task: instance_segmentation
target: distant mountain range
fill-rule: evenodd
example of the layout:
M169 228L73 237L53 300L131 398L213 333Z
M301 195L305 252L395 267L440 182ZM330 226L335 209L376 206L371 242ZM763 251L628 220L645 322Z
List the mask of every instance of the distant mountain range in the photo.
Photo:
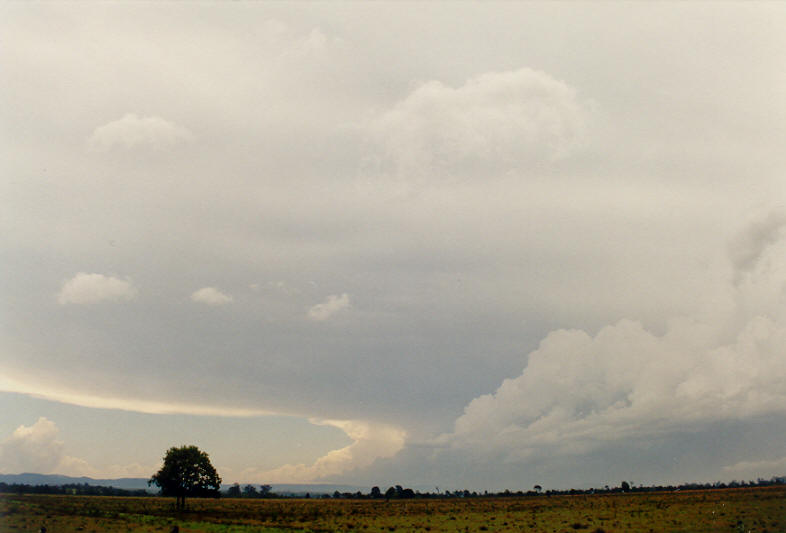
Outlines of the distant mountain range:
M24 473L20 474L0 474L0 481L9 484L50 485L85 484L95 486L111 486L117 488L130 490L141 489L148 489L147 479L139 478L95 479L87 477L75 477L53 474L47 475L32 473Z
M99 486L112 487L129 490L146 489L155 491L157 487L149 487L147 483L148 479L144 478L95 479L88 477L75 477L53 474L47 475L32 473L24 473L22 474L0 474L0 482L10 484L46 485L86 484L93 486ZM349 492L354 493L359 491L365 494L370 493L370 487L347 485L323 484L272 484L273 493L292 495L302 495L309 493L313 495L324 494L331 494L337 491L342 493ZM232 484L223 484L222 489L226 489Z

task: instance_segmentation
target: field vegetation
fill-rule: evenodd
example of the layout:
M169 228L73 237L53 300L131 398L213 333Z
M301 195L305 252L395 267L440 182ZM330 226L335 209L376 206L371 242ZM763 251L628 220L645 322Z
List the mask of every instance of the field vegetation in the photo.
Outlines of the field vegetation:
M270 533L287 531L380 533L501 532L526 531L550 533L675 532L786 532L786 486L702 491L561 495L525 497L411 500L294 499L190 499L186 510L176 509L172 498L13 494L0 494L0 532L38 532L43 525L48 533L170 532L176 525L180 532Z

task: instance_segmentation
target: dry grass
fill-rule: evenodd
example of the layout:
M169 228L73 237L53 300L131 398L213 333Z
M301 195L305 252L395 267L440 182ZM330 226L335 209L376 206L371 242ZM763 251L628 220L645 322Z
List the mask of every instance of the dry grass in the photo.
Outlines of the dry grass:
M49 533L168 532L176 523L182 532L236 532L241 533L287 531L380 533L407 532L435 533L448 532L515 532L526 531L550 533L692 532L786 532L786 487L771 487L673 493L593 495L496 499L378 501L360 500L249 500L245 499L189 500L188 512L175 512L172 499L82 496L0 495L0 532L36 532L45 524Z

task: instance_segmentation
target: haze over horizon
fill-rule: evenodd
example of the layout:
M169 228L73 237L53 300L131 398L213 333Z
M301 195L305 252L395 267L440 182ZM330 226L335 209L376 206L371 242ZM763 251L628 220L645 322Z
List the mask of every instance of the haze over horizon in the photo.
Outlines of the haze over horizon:
M0 227L0 473L38 472L103 478L151 476L169 446L193 443L209 453L225 482L432 486L478 490L611 485L623 480L649 484L744 479L786 474L786 157L786 36L782 29L786 5L775 3L344 3L5 3L0 6L0 99L2 165Z

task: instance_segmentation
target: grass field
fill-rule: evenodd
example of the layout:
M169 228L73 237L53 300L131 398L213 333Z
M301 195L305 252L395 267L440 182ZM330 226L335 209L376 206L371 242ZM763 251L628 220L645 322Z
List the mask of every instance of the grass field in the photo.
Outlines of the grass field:
M97 532L168 532L177 524L181 532L275 532L295 530L317 532L513 532L663 532L786 532L786 487L770 487L670 493L588 495L493 499L401 500L251 500L247 499L189 500L187 511L178 513L173 509L173 499L82 496L23 495L0 494L0 532L36 532L45 524L48 533Z

